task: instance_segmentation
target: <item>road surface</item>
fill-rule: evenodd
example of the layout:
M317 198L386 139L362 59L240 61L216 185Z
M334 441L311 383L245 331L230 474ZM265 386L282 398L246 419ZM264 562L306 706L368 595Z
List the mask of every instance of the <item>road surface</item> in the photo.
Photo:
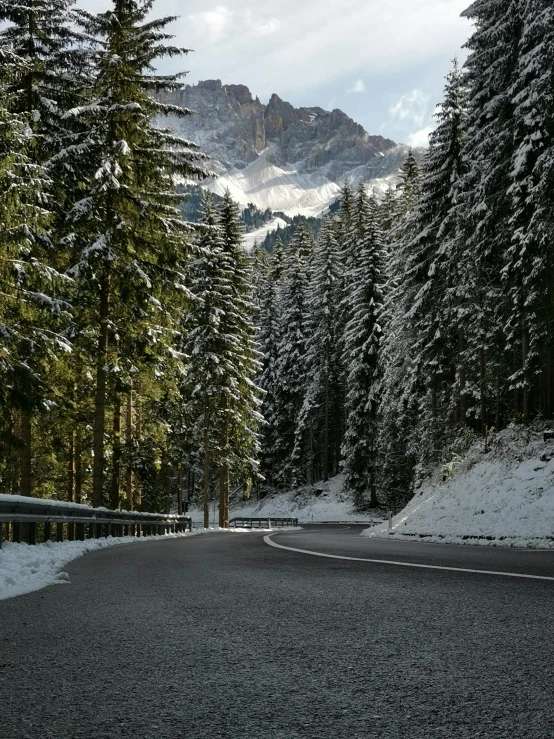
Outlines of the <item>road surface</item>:
M218 534L110 548L89 555L68 565L71 582L0 603L0 736L4 739L260 739L491 739L551 739L554 735L554 553L360 539L361 527L309 527L300 533L279 533L270 539L278 545L352 559L321 557L268 546L262 533ZM553 580L486 574L482 571L549 577ZM410 567L364 561L360 558L426 566Z

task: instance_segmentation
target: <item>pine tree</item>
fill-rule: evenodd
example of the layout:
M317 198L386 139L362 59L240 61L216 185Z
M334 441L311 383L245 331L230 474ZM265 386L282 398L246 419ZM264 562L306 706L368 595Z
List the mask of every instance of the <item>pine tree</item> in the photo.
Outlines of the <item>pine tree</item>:
M197 245L198 254L192 266L190 288L199 306L185 317L186 340L183 348L188 356L187 377L185 395L189 402L186 412L197 430L198 445L202 448L204 475L204 511L206 528L208 521L209 486L213 468L218 470L220 493L219 525L227 528L229 516L229 481L231 471L248 486L257 475L258 459L257 426L262 419L259 413L259 391L253 380L260 370L252 320L253 307L249 300L250 277L246 254L242 248L242 236L236 207L227 194L220 217L208 192L203 203L202 232Z
M96 56L97 72L89 103L67 113L82 133L67 154L66 166L76 169L78 161L82 174L81 196L69 213L70 230L67 238L73 253L72 275L77 282L78 320L93 327L95 372L93 503L100 506L104 498L106 413L110 379L123 372L123 379L130 378L137 356L144 356L152 367L161 355L163 364L171 353L173 317L181 306L177 296L188 294L183 280L190 230L181 217L174 181L175 176L203 177L202 157L191 143L178 138L167 129L156 128L152 122L157 115L185 115L191 112L161 103L153 96L162 90L180 87L179 75L163 76L152 74L154 61L162 57L179 55L184 51L166 44L166 26L174 19L147 20L153 1L115 0L113 10L97 15L83 13L81 21L87 34L100 40L100 48Z
M513 158L514 138L514 108L511 91L514 81L521 31L521 0L478 0L463 14L476 23L476 30L467 45L471 52L465 66L468 80L468 124L464 154L469 167L461 182L457 243L451 257L457 262L460 276L458 291L459 319L464 331L460 339L460 360L463 364L463 414L474 428L484 434L492 421L498 426L505 411L502 384L513 360L505 354L506 336L503 328L506 322L507 302L502 282L502 271L511 237L507 218L511 208L510 195L510 164ZM528 405L528 396L524 391L523 405ZM521 336L522 345L526 343L525 330ZM520 394L516 392L515 399L519 407Z
M355 492L356 506L361 509L368 503L374 508L378 503L376 490L377 480L376 469L378 434L377 428L379 355L382 331L379 321L384 299L385 257L382 234L377 221L377 207L375 202L369 202L364 190L359 189L356 210L358 220L363 222L363 230L357 238L355 262L352 267L349 311L350 319L346 327L345 342L345 364L347 368L346 428L343 446L344 466L346 485ZM365 497L368 491L370 495L369 502Z
M261 393L254 381L261 368L260 356L256 348L254 320L255 316L255 307L251 300L252 269L243 246L243 229L238 209L227 190L224 197L220 218L224 250L231 267L231 290L230 301L222 318L222 330L226 343L227 362L230 369L226 378L220 411L222 458L220 462L220 505L221 525L227 528L229 524L229 480L230 470L249 489L252 483L258 477L259 457L259 445L258 428L264 417L260 416Z
M413 481L414 457L412 446L414 429L417 417L418 395L418 376L415 370L413 356L414 332L406 317L413 303L415 295L413 288L405 291L406 271L410 256L410 245L414 237L414 210L417 204L421 186L420 169L411 150L402 169L395 208L396 219L388 238L389 260L385 302L382 313L382 324L384 335L381 349L382 373L379 391L379 418L380 430L379 453L380 480L379 485L393 504L409 495Z
M340 459L341 394L340 381L340 351L338 339L337 322L340 282L339 250L332 224L328 220L322 228L314 257L314 270L313 285L308 305L312 322L306 356L306 364L310 377L297 425L294 452L295 465L300 465L308 471L307 478L312 481L320 479L328 480L329 476L337 473Z
M422 169L421 193L412 218L415 236L409 246L403 288L414 297L405 318L413 328L414 336L413 350L415 371L420 377L419 385L422 389L416 434L418 441L418 464L426 469L437 461L437 451L444 448L453 413L460 419L459 407L454 406L453 399L459 398L456 388L456 376L458 360L458 302L456 297L459 283L458 265L452 262L451 248L455 234L456 220L455 211L460 181L466 170L463 154L467 113L466 93L464 78L456 62L446 79L444 101L436 113L437 129L430 135L429 149L425 157Z
M307 370L306 359L306 347L308 331L308 320L306 303L307 295L309 260L314 243L310 235L304 232L290 244L286 254L282 288L279 297L280 304L279 315L278 341L275 364L275 402L277 411L271 420L274 425L274 452L277 462L275 480L281 484L294 482L298 479L299 473L293 453L296 427L305 392Z
M190 288L196 299L195 310L184 315L184 330L185 342L183 348L188 357L186 387L183 395L188 401L186 413L193 423L203 462L204 527L209 528L209 498L211 473L214 466L219 469L222 462L221 437L217 434L222 410L222 383L230 368L225 364L224 349L225 340L222 329L222 322L232 289L232 268L225 250L218 215L209 192L205 194L200 224L202 229L196 248L197 254L191 268ZM220 521L223 513L220 509Z
M263 391L261 412L265 422L261 430L260 470L268 485L272 488L276 483L280 461L277 451L277 419L279 410L277 404L278 382L277 362L280 337L280 278L282 274L281 257L283 248L279 245L272 255L269 272L262 283L263 291L258 317L257 344L262 357L262 365L257 382Z
M32 415L48 403L48 370L60 352L71 348L62 333L66 322L68 306L60 296L62 280L54 265L48 228L51 217L49 206L49 191L51 182L44 168L35 159L37 138L31 127L32 116L25 112L18 112L15 103L14 82L28 69L25 61L11 50L2 46L0 54L0 226L2 301L0 312L2 343L0 355L4 416L3 435L6 440L6 457L10 458L14 449L18 448L18 459L7 473L10 487L25 495L31 495L33 483L32 468Z
M517 370L510 379L512 390L523 395L523 418L527 421L540 410L549 418L553 414L554 323L551 310L553 295L552 277L554 266L552 244L554 229L552 187L554 180L554 56L554 10L550 1L529 0L523 4L523 28L515 83L511 93L513 98L515 129L515 146L512 162L510 194L512 198L512 210L508 223L512 236L503 273L508 300L507 338L516 358Z

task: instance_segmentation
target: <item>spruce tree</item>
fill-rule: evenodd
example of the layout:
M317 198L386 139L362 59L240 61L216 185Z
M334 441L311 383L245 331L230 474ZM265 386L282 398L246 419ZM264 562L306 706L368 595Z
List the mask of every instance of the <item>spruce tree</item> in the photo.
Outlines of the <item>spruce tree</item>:
M56 268L49 228L51 217L49 192L51 188L51 181L45 169L35 158L38 137L32 130L32 115L27 112L19 112L13 87L27 69L27 63L10 49L0 47L0 242L2 254L0 269L3 296L0 309L2 343L0 366L4 413L3 434L7 458L18 457L7 472L7 483L13 490L29 496L32 492L32 415L50 403L48 376L59 352L70 351L70 346L63 334L69 307L61 296L62 279Z
M498 425L506 411L502 377L506 376L515 359L505 353L506 339L504 328L507 316L507 303L502 274L511 237L508 214L511 210L510 186L511 182L510 171L514 147L514 107L511 91L515 81L521 33L521 0L478 0L463 14L476 23L476 30L467 44L470 54L465 66L468 82L468 117L466 142L464 152L468 167L460 186L456 250L452 255L459 267L459 319L464 328L460 340L460 361L463 365L463 413L472 427L484 434L491 423ZM528 392L514 393L518 413L528 405ZM526 329L519 333L521 347L526 343Z
M191 143L177 137L169 130L155 127L153 120L158 115L186 115L191 112L161 102L154 96L162 90L180 88L180 75L160 76L153 73L153 62L165 56L179 56L184 50L165 44L169 37L166 28L173 18L147 20L154 3L150 0L115 0L113 10L97 15L83 12L81 19L85 32L100 41L96 57L97 72L89 103L65 114L74 121L82 133L68 152L66 166L76 168L78 160L82 173L81 191L68 216L73 265L70 272L76 281L81 320L92 326L95 369L93 503L100 506L104 500L106 414L110 379L122 372L129 378L138 345L153 366L157 356L168 355L173 341L173 318L181 305L178 296L188 294L184 281L190 229L180 215L179 202L182 196L175 193L175 177L203 177L202 157ZM125 357L125 347L133 349Z
M243 229L237 205L226 191L220 214L220 224L224 250L231 267L231 292L222 319L221 329L225 340L224 352L227 356L228 375L222 379L222 401L220 411L221 440L220 481L220 505L221 525L227 528L229 524L229 479L231 470L236 479L241 481L247 490L258 477L259 455L259 443L258 428L263 419L260 413L261 393L255 381L261 367L259 352L256 348L255 325L255 307L251 300L252 269L243 244Z
M435 117L438 125L429 138L429 148L422 166L421 193L412 217L415 236L409 246L403 288L414 297L406 315L414 336L413 351L415 372L419 375L421 392L417 431L418 445L418 464L429 470L429 465L437 462L437 451L445 447L453 415L460 421L459 394L456 387L459 335L457 290L459 286L458 264L453 261L452 249L456 234L456 210L460 180L467 170L463 154L467 115L466 93L464 76L455 60L453 68L446 79L444 102L440 105Z
M306 348L308 333L307 289L310 252L313 242L302 233L302 241L298 240L291 242L286 254L282 288L279 297L280 301L278 339L275 367L275 402L277 411L272 420L275 426L274 452L278 461L278 467L276 471L276 481L281 484L294 482L300 477L293 455L296 426L301 409L305 392L308 369L306 362ZM307 249L301 248L304 242Z
M332 222L327 221L322 228L314 256L314 278L308 305L311 317L311 324L306 356L306 363L310 376L296 430L294 452L295 465L299 465L306 469L308 481L328 480L330 476L338 472L340 458L341 396L340 375L341 361L337 325L338 304L340 297L340 276L339 251Z
M278 377L277 366L281 324L280 315L281 304L280 297L280 278L282 274L281 258L282 254L282 247L278 245L271 258L268 272L261 284L263 289L257 325L257 344L262 357L262 364L257 382L263 391L261 412L265 422L261 429L260 471L268 486L272 487L276 484L281 460L277 452L278 400Z
M379 454L380 486L393 504L409 495L412 486L414 466L413 431L416 422L419 390L417 386L419 379L415 369L413 352L414 336L413 328L406 318L415 297L414 289L405 290L407 264L410 257L410 245L414 237L414 213L421 189L421 176L419 167L411 150L402 168L395 208L396 219L388 238L389 259L385 301L382 313L382 324L384 335L381 350L382 370L379 392L379 417L380 431Z
M511 91L514 108L515 146L512 161L510 194L513 201L508 223L511 242L508 247L503 274L508 301L507 339L514 356L517 369L510 378L511 389L523 396L523 418L527 421L539 411L550 418L554 410L553 396L554 324L551 307L553 298L552 277L554 267L552 241L554 232L553 203L554 161L554 10L551 3L544 0L527 1L523 5L523 26L515 84Z
M355 492L356 506L361 509L368 504L374 508L377 504L377 457L378 429L377 425L379 356L382 333L380 318L384 299L385 265L385 254L382 235L377 219L377 207L375 202L369 202L364 191L359 189L356 207L357 219L363 219L363 231L357 238L355 262L352 268L349 310L350 319L347 325L344 344L345 348L345 364L347 368L346 401L346 428L343 446L344 468L346 485Z

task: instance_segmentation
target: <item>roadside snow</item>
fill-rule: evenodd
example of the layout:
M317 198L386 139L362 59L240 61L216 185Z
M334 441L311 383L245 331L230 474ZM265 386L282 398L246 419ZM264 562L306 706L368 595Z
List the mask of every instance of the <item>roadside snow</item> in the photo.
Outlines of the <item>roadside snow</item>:
M230 518L239 517L291 517L298 518L299 523L343 522L373 523L383 518L368 514L361 514L354 511L353 495L344 490L344 475L339 475L326 482L311 486L305 486L295 490L269 495L261 500L231 503ZM200 509L195 508L187 512L194 522L203 521L203 514ZM210 520L215 520L217 513L213 501L210 506Z
M512 427L491 438L490 451L485 454L481 440L474 444L464 459L453 465L445 482L442 478L446 471L440 470L426 483L402 512L394 518L391 533L387 523L364 531L363 536L384 538L407 539L421 538L425 541L434 542L545 548L554 548L554 442L543 442L542 432L525 430L520 427Z
M191 532L137 538L131 537L114 537L68 542L48 542L32 546L25 543L5 542L0 552L0 600L32 592L54 584L66 584L70 583L68 574L62 571L66 564L89 552L118 545L157 541L168 539L182 538L209 533L248 533L261 530L239 529L222 530L217 527L209 529L197 529ZM266 532L277 531L268 528ZM288 529L277 529L281 531Z

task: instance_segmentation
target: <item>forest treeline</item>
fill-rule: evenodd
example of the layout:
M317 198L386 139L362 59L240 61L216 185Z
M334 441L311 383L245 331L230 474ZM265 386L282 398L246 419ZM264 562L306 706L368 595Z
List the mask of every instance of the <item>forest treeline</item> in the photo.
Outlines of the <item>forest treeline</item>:
M167 510L174 497L220 498L220 524L228 520L229 488L265 490L324 480L342 470L360 508L407 500L426 473L464 450L472 439L511 424L551 418L554 410L554 12L550 0L480 0L465 12L475 25L465 66L450 71L429 149L421 166L411 154L402 169L399 185L378 202L363 188L344 188L340 205L322 222L317 238L300 222L286 249L277 241L271 254L258 247L250 257L243 249L241 215L229 196L216 202L207 194L194 224L187 221L178 182L204 179L210 164L194 144L179 138L166 121L191 112L163 103L163 91L179 89L182 77L157 74L157 60L186 52L171 45L166 28L172 18L151 19L152 0L115 0L109 12L94 14L75 9L69 0L0 0L0 66L0 394L0 485L1 491L149 510Z
M536 419L551 420L554 410L554 10L551 0L480 0L464 13L476 26L468 45L469 57L461 71L455 62L421 168L411 154L404 166L396 192L375 203L361 187L354 194L346 186L338 214L325 222L316 245L306 230L301 229L285 253L279 246L260 274L260 337L265 360L261 384L266 393L262 411L268 423L262 430L262 473L271 484L285 486L324 480L342 470L359 506L406 502L420 480L439 464L447 464L475 438L513 423L528 424Z
M206 496L214 486L221 495L220 515L227 515L230 476L246 485L256 477L259 392L253 380L259 372L252 320L250 263L244 251L238 209L228 196L215 205L207 196L199 223L193 226L183 217L177 183L207 177L205 156L163 124L172 116L190 116L190 111L163 102L163 92L180 88L182 75L159 75L155 68L160 59L177 57L187 51L172 45L167 26L174 18L152 18L152 0L115 0L107 12L95 14L75 9L70 0L2 1L0 5L0 282L0 377L2 408L0 423L0 491L155 511L168 509L174 498L203 483Z

